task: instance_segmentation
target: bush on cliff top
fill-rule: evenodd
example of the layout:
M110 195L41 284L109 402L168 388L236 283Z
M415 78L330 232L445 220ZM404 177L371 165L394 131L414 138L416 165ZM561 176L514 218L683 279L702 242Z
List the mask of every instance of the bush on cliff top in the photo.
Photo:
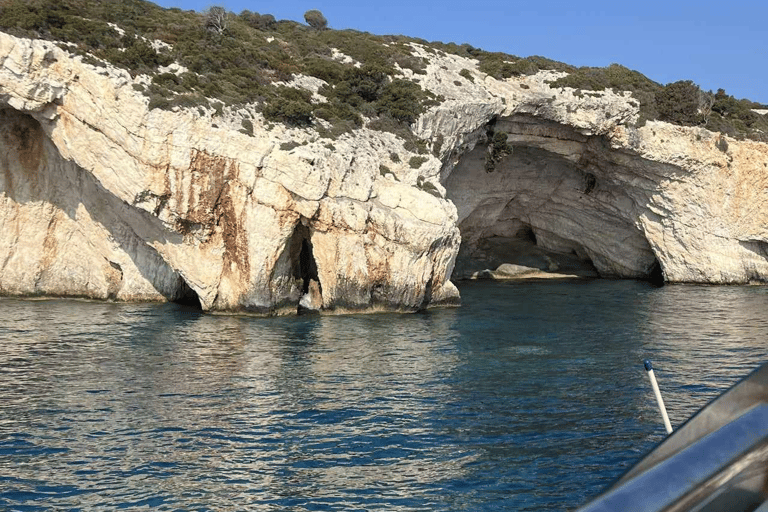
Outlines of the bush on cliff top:
M720 89L717 94L701 90L699 86L690 81L678 81L664 86L649 79L640 73L617 64L612 64L605 68L585 67L579 68L569 74L550 83L550 87L569 87L579 90L589 90L596 91L611 89L617 92L630 91L640 105L640 126L647 120L658 119L679 125L696 126L704 126L713 131L719 131L738 138L751 138L757 140L768 141L768 118L752 111L762 106L748 100L737 100Z
M290 21L276 21L273 16L244 11L239 15L223 12L224 21L217 30L210 30L209 14L161 8L144 0L0 0L0 29L21 36L67 42L65 49L84 55L91 55L136 74L153 75L153 85L144 91L151 99L151 106L165 108L187 103L207 104L205 97L218 99L229 105L256 103L263 105L264 116L273 121L306 125L318 118L348 127L362 125L361 114L370 117L384 115L406 123L411 122L436 99L415 83L395 78L397 66L420 74L426 68L423 59L412 56L408 37L385 38L350 30L321 30ZM329 104L312 104L309 95L280 85L299 73L320 78L329 84L323 92L329 97ZM168 65L175 60L190 71L179 76L159 72L159 67ZM350 62L343 63L333 58L335 50L365 64L361 71ZM173 47L167 51L152 42L159 39ZM118 24L123 33L109 23Z
M681 124L701 124L737 137L768 138L768 119L751 111L759 105L718 92L709 112L695 112L677 101L699 88L671 84L663 87L637 72L616 64L604 68L576 67L537 56L523 58L496 52L488 52L467 44L431 42L403 36L378 36L353 30L318 29L246 10L238 15L224 11L219 29L211 31L207 13L162 8L145 0L0 0L0 30L19 36L52 40L96 65L100 59L136 74L149 74L154 82L145 90L153 107L170 108L177 106L213 106L212 98L230 105L253 103L262 105L264 115L270 120L302 125L315 124L318 118L331 123L339 133L362 125L362 116L377 120L370 126L399 133L429 106L441 101L412 81L396 78L399 68L418 74L425 72L426 60L413 54L409 43L419 43L431 52L445 52L479 60L479 70L500 79L550 70L563 71L570 74L549 84L553 87L572 87L576 89L630 91L640 104L641 119L662 119ZM309 95L279 84L290 81L296 73L316 77L329 84L320 91L329 103L314 104ZM175 60L190 71L176 76L158 71ZM339 61L337 51L353 61Z

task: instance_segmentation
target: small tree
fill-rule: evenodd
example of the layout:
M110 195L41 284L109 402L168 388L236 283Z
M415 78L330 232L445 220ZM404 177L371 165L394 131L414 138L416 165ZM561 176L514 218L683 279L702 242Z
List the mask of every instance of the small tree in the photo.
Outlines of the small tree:
M700 88L690 80L685 80L668 84L655 95L658 110L662 120L681 125L697 125L700 119L699 115L700 101Z
M420 98L421 88L418 84L410 81L399 79L395 79L388 83L382 87L380 96L377 100L377 112L380 114L388 114L397 121L409 124L413 123L418 117L422 110Z
M326 29L328 24L327 20L324 16L319 10L314 9L308 11L304 13L304 18L308 25L315 29L320 30Z
M204 25L206 29L219 34L223 33L228 28L228 13L224 7L218 6L213 6L204 12Z
M273 15L269 14L261 15L261 14L252 12L248 10L243 10L239 16L249 25L253 28L260 30L273 30L276 25L276 20Z
M703 117L704 125L706 125L712 112L713 107L715 102L715 95L711 91L707 91L699 90L699 114Z

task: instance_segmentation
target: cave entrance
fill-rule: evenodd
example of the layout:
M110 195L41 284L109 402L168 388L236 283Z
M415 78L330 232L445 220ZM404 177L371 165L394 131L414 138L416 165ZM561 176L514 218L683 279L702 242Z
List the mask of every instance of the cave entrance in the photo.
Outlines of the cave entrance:
M298 307L299 313L309 310L319 310L322 303L322 290L319 277L317 264L314 255L308 227L299 222L292 236L290 246L290 256L292 276L301 294Z
M470 279L485 275L498 269L501 265L508 264L536 269L545 272L564 274L587 278L597 278L599 274L587 250L578 241L562 238L551 232L537 230L529 224L518 219L511 219L496 224L479 232L474 232L465 225L462 231L462 243L454 271L454 278L459 279Z
M302 294L308 293L311 280L319 281L317 266L312 250L312 246L307 238L301 240L301 247L299 257L299 265L295 277L302 281L302 285L301 290Z
M517 232L514 237L515 238L520 240L530 242L533 246L537 246L537 241L535 233L530 225L524 224Z
M188 307L202 311L203 308L198 295L182 278L179 278L180 284L175 297L172 301L173 303Z
M660 287L664 286L665 282L663 271L658 259L656 259L652 265L649 270L647 279L646 280L650 283L655 286Z

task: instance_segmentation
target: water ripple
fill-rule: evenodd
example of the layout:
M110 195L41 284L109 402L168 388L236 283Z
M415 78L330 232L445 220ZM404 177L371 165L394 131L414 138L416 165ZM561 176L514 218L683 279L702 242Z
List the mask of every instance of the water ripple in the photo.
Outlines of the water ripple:
M675 426L766 358L768 289L753 287L650 286L631 282L596 281L583 283L464 284L464 307L421 314L260 319L203 315L179 306L0 299L0 457L0 509L19 510L362 510L540 511L573 509L607 485L664 436L640 361L651 357Z

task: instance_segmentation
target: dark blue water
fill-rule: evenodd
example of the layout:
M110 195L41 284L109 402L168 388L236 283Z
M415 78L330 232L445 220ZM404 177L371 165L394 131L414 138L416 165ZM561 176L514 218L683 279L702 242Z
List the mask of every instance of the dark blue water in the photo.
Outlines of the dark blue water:
M177 305L122 305L61 300L27 301L0 298L0 510L155 510L268 511L351 510L422 511L548 511L573 509L600 491L660 440L664 432L641 362L652 358L673 425L679 425L700 407L764 361L768 352L768 287L651 286L631 281L503 283L478 283L461 286L464 307L410 315L327 316L264 319L205 315Z

